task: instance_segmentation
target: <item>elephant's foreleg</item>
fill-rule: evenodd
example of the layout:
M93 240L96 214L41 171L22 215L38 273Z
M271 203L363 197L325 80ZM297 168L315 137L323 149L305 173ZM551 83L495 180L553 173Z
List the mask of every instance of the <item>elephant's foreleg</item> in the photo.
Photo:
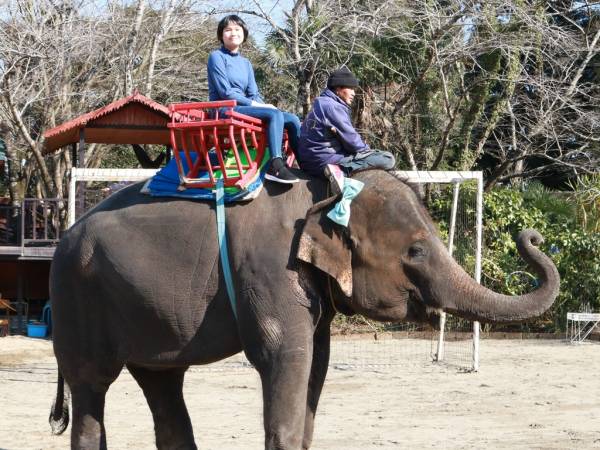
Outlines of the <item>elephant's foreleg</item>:
M312 443L315 416L319 399L322 391L328 368L330 349L330 320L325 323L322 323L315 332L312 364L308 388L304 434L302 445L302 449L309 449Z
M312 346L307 343L284 346L274 354L269 365L258 368L261 377L264 407L265 450L296 450L301 448L304 434L308 380L310 373Z
M275 319L264 320L257 326L247 327L245 337L246 355L259 372L262 384L265 437L265 450L297 450L301 448L304 432L308 384L313 351L312 337L313 333L307 318L297 314L288 324ZM268 333L253 333L257 328L271 331Z
M86 383L82 383L71 387L73 410L73 414L71 436L71 449L84 449L88 450L97 449L103 450L107 448L106 437L106 433L104 425L104 415L105 397L108 387L101 385L93 385Z
M181 368L157 371L128 365L129 370L142 389L152 413L155 427L156 445L158 449L196 449L191 422L184 400L182 391L184 375L187 368Z
M292 295L276 295L267 288L274 286L285 286L285 282L272 275L267 287L262 286L245 289L238 303L238 324L242 343L247 357L259 372L262 384L265 437L265 450L297 450L301 448L304 434L308 385L313 355L314 319L312 312Z

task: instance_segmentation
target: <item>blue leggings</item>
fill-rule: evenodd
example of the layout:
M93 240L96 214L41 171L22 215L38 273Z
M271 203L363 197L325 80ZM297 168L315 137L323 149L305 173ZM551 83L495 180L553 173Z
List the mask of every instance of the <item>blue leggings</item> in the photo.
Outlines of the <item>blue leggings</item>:
M270 154L272 158L277 157L282 157L282 150L283 130L286 129L288 134L289 143L295 153L298 147L298 142L300 131L300 123L299 119L296 115L273 108L246 106L238 106L233 109L240 113L263 120L267 122L267 130Z

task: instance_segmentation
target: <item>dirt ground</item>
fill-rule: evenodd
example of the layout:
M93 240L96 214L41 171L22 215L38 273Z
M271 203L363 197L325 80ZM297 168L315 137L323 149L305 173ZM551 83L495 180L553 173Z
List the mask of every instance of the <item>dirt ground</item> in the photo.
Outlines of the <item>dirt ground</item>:
M482 340L481 345L481 364L479 373L465 373L452 366L433 364L424 358L404 364L363 367L335 365L330 369L317 416L314 450L355 449L579 449L600 448L600 343L572 345L559 341L537 340ZM0 449L68 449L70 427L63 436L50 436L47 416L55 391L56 368L50 341L21 337L0 338ZM199 448L217 450L247 450L263 448L260 384L256 372L236 362L211 368L192 368L186 377L185 394ZM107 396L106 421L109 449L153 449L153 423L141 391L128 373L124 372L112 386ZM362 343L361 352L369 351L370 343Z

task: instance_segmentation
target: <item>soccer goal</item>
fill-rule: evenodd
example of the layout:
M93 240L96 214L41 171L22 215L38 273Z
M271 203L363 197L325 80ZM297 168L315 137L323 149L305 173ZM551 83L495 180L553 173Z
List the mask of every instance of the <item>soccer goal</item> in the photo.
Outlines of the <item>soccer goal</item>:
M437 332L428 324L398 323L381 324L358 316L348 318L338 315L334 320L330 365L344 369L380 369L397 365L438 363L456 368L461 371L477 371L479 366L479 323L469 321L447 314L442 314ZM437 224L441 236L455 260L479 283L481 276L483 192L482 172L426 171L396 171L397 176L416 186L432 218Z
M72 226L78 218L105 198L130 183L146 180L154 175L159 169L120 169L80 168L72 168L69 186L68 219L68 227Z
M483 181L482 172L450 171L420 172L399 172L398 174L409 182L432 188L436 193L425 199L429 204L429 211L435 221L445 224L445 228L440 227L440 235L445 238L448 250L455 260L480 283L481 275L483 196ZM479 322L472 322L442 313L440 319L439 332L434 333L435 351L432 351L432 359L437 362L444 362L475 371L479 369L479 338L480 326Z
M479 366L479 324L444 314L440 320L440 331L414 324L389 324L381 326L359 318L347 327L351 334L359 323L367 332L360 336L338 335L333 338L330 362L334 365L361 368L399 365L412 361L433 361L454 366L460 369L477 371ZM435 222L440 224L440 233L456 261L479 282L481 277L483 186L482 172L424 171L397 171L396 175L410 183L419 186L425 197L424 201ZM156 173L157 169L100 169L72 168L69 190L69 208L69 227L84 213L104 198L127 184L148 179Z

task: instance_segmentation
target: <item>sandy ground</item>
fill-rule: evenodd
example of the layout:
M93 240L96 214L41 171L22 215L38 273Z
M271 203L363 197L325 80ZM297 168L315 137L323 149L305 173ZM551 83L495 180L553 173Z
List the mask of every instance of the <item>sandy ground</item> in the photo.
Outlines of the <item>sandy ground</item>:
M579 449L600 448L600 343L573 345L558 341L522 341L482 340L481 345L481 365L479 373L463 373L455 367L429 363L425 357L397 365L361 367L333 366L330 370L320 405L313 448L317 450L347 449ZM0 338L0 449L68 449L70 427L63 436L50 436L47 420L50 405L54 396L56 374L50 341L21 337ZM219 450L250 450L263 448L260 383L254 370L232 362L230 366L191 369L186 377L185 394L199 448ZM115 449L138 449L153 448L153 423L141 391L128 373L124 372L111 388L107 396L106 419L109 447ZM369 343L362 345L360 352L369 351Z

